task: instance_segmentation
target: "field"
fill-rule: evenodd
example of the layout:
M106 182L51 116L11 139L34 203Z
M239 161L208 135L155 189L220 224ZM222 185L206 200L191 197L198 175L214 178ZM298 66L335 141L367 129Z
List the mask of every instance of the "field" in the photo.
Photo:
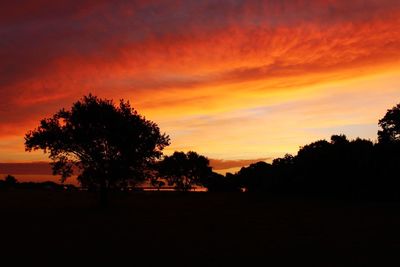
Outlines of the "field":
M363 203L342 201L268 198L242 193L191 193L183 194L172 192L141 192L111 196L110 207L105 210L97 209L96 196L86 192L64 192L17 190L0 191L1 258L29 262L27 266L48 265L57 266L70 263L75 267L83 263L131 266L161 265L182 266L224 266L234 264L265 266L295 265L324 266L397 266L400 262L397 257L400 247L400 203Z

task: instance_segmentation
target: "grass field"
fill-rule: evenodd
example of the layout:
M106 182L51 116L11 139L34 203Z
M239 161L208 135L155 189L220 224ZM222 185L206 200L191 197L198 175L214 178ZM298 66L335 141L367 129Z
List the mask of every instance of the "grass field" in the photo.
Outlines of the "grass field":
M325 200L283 199L236 193L195 193L181 194L173 192L141 192L112 196L109 209L103 210L97 209L96 196L87 192L66 192L10 190L0 192L1 259L11 259L16 262L23 260L29 262L28 266L52 265L57 266L69 263L77 267L83 263L125 266L167 265L176 266L223 266L240 264L244 266L290 266L307 264L307 266L399 266L400 232L400 203L362 203Z

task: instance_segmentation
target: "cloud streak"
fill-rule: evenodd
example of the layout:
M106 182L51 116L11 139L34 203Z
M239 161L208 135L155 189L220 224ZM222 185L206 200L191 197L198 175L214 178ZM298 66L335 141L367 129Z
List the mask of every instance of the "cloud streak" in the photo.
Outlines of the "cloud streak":
M294 151L301 142L320 135L309 135L306 129L312 129L374 123L377 112L392 99L400 96L394 89L400 68L400 3L396 0L364 0L344 1L326 0L304 1L300 0L286 1L176 1L60 1L40 0L8 2L0 11L0 134L2 144L14 144L17 137L21 148L24 133L35 126L40 119L63 107L69 107L74 100L89 92L105 97L129 99L144 114L159 123L174 139L171 149L195 149L215 158L261 158L279 155L285 150ZM24 158L19 150L8 149L0 154L0 159L13 161ZM347 82L354 79L380 81L379 88L361 83ZM371 98L380 100L373 108L369 107L365 116L359 115ZM392 78L370 78L392 72ZM272 123L276 126L274 130L262 128ZM291 109L299 111L302 116L292 115ZM269 141L261 141L261 135L268 135ZM43 155L35 154L36 160L44 160ZM340 115L333 115L335 108L341 110ZM331 103L345 99L342 105ZM222 125L231 132L225 133L221 129ZM259 143L249 141L249 136ZM286 130L293 134L282 134ZM379 95L378 89L386 95ZM307 135L304 139L296 136Z

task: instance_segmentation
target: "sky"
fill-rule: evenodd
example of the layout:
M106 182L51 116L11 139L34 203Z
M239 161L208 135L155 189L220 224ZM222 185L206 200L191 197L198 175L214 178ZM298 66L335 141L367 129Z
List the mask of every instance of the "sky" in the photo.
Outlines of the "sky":
M25 171L5 168L10 163L47 162L47 155L39 151L30 153L24 151L24 134L38 126L39 120L50 116L62 108L69 108L74 101L89 93L105 98L129 100L139 113L158 124L171 138L171 144L164 153L193 150L208 157L216 170L234 170L259 160L269 161L286 153L296 154L300 146L321 139L328 139L333 134L345 134L351 138L360 137L376 141L377 123L387 110L400 102L400 0L286 0L245 1L235 0L172 1L38 0L5 1L0 10L0 161L0 173Z

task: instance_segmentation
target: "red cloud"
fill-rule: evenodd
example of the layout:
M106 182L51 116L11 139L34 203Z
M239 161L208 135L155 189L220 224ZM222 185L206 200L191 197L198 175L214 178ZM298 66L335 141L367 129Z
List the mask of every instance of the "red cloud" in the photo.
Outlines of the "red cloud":
M50 115L60 108L69 106L74 100L90 91L103 97L135 97L132 102L148 110L162 110L176 106L191 108L198 104L210 106L223 98L225 103L230 103L230 98L251 93L257 98L257 90L277 90L321 82L328 79L351 77L375 72L383 67L398 66L400 55L400 0L310 1L226 1L219 3L212 1L113 1L28 1L8 2L1 7L0 15L0 137L17 134L21 135L36 125L39 119ZM240 83L260 79L270 86L266 89L241 88L235 91L225 85ZM209 86L221 86L217 91Z

